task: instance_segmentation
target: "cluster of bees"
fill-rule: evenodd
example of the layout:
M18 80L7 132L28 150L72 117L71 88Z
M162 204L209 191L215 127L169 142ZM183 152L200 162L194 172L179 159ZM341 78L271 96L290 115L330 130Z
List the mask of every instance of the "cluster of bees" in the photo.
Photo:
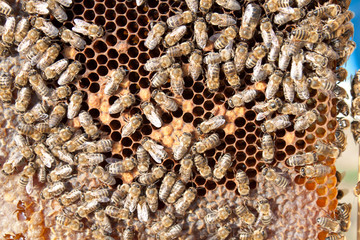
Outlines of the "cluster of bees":
M133 155L124 159L106 158L105 154L112 151L113 141L102 138L101 132L88 112L80 109L85 96L71 84L81 71L81 63L62 58L60 52L62 43L79 50L85 49L85 38L93 39L101 37L106 33L102 27L75 18L73 29L55 27L52 21L64 22L68 20L64 8L72 6L71 0L24 1L20 4L26 16L15 17L10 4L0 0L0 13L7 18L1 29L0 54L0 96L5 108L12 108L18 115L17 131L13 138L15 147L2 167L2 173L8 175L20 172L19 184L32 194L35 175L38 182L46 184L40 195L43 200L58 200L64 209L56 218L57 225L75 232L89 226L95 239L111 239L116 233L114 225L123 225L122 234L123 239L135 239L136 235L165 239L177 239L186 229L186 218L192 211L197 200L197 189L190 184L196 171L205 179L220 182L231 171L234 158L230 153L222 154L211 169L204 153L220 145L221 139L215 131L226 123L225 116L216 115L196 126L196 133L184 132L170 151L150 137L144 137ZM171 92L180 99L184 91L185 66L179 60L188 57L187 72L195 82L204 74L204 84L211 94L219 91L221 84L220 72L224 74L226 81L234 90L234 95L227 100L230 108L242 107L255 100L259 91L250 86L243 88L245 84L240 75L244 72L252 72L251 82L255 84L266 80L265 101L253 105L257 121L263 121L261 145L264 167L261 172L265 180L284 191L290 185L289 178L274 165L275 144L274 132L293 126L295 131L302 132L314 124L322 114L316 109L310 109L302 102L310 98L310 88L338 97L337 110L346 117L349 113L346 91L336 84L346 78L348 72L342 67L356 46L350 39L355 29L350 21L354 14L343 5L328 3L306 11L311 4L309 0L270 0L263 2L247 1L243 8L237 0L185 0L188 10L174 14L165 21L154 23L144 44L150 51L162 44L166 50L164 55L148 60L143 69L156 73L151 77L152 101L145 101L140 104L144 116L138 113L130 116L121 133L122 138L130 136L140 128L145 116L156 129L164 126L159 109L172 112L179 110L179 102L160 89L170 80ZM238 193L245 202L234 209L225 203L215 210L207 210L204 217L209 239L226 239L259 240L268 238L267 226L272 223L273 215L268 199L251 194L248 177L244 171L238 169L235 175ZM296 167L302 177L312 178L327 176L332 168L321 163L318 155L336 159L346 147L346 137L342 131L351 124L344 118L339 118L334 143L316 141L314 152L299 153L286 159L287 167ZM118 95L118 91L127 71L123 66L109 73L103 94L120 96L109 108L109 114L122 113L136 103L136 96L130 93ZM350 224L351 204L340 203L336 210L335 218L319 217L316 224L329 233L327 240L342 239ZM103 187L93 189L75 186L72 182L79 172L86 172ZM181 164L178 172L168 171L161 163L170 156ZM136 172L136 176L131 183L116 184L123 174ZM82 129L76 129L64 123L77 117ZM241 223L241 228L236 230L228 220L235 216ZM244 9L240 22L226 11L238 11ZM193 40L181 41L191 27ZM160 202L167 205L163 215L158 214ZM215 5L225 9L225 13L214 13ZM207 36L210 26L218 30L213 36ZM290 31L282 26L289 23L295 23ZM248 209L247 202L254 199L254 206ZM355 77L353 90L356 97L357 81ZM357 105L353 105L352 112L357 115ZM291 120L290 114L295 116L294 125ZM197 239L192 235L186 239ZM254 43L255 38L263 41Z

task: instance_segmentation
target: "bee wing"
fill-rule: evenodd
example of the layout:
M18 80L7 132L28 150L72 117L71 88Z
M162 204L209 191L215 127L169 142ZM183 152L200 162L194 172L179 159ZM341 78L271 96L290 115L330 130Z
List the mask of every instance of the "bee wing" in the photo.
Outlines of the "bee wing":
M31 194L33 190L33 176L31 176L30 178L29 176L29 181L26 186L26 192L29 194Z
M9 159L10 162L11 160L12 166L12 167L16 167L23 159L23 155L22 155L21 151L13 151L13 153Z
M295 10L291 7L287 7L283 8L279 8L279 10L281 13L288 14L294 14Z
M46 167L51 168L51 167L53 160L53 156L52 156L47 152L43 150L42 151L42 158L41 158L44 163Z
M57 2L62 5L66 7L70 7L72 4L72 0L54 0Z
M41 115L40 113L39 120L43 121L47 119L49 116L48 114L42 113Z
M48 4L47 2L37 1L35 5L35 7L37 14L41 15L45 15L49 14Z
M270 31L271 35L271 41L273 46L278 47L280 46L278 45L280 45L277 37L274 31L272 30Z
M153 151L149 151L149 153L151 156L155 161L156 162L160 164L161 162L162 164L162 159L154 152Z
M149 209L147 204L144 200L144 202L140 203L137 204L137 213L139 221L143 222L144 223L148 222L149 218Z
M267 116L271 113L268 111L266 112L262 112L258 113L256 117L256 121L261 121L267 117L265 116Z
M152 112L150 113L152 114L147 114L146 116L147 118L151 123L152 124L156 127L159 128L161 128L162 124L162 121L158 114L155 112L156 110Z
M81 19L74 19L74 22L76 26L83 28L87 28L92 24L85 22L87 21L85 21Z
M86 36L88 32L85 28L77 26L74 26L72 29L72 31L79 33Z
M215 42L221 35L221 33L217 33L213 35L208 39L212 42Z
M109 202L110 200L110 198L106 197L101 197L103 198L98 198L97 201L99 202L106 203L104 202Z
M256 64L254 68L253 76L254 75L259 75L260 72L262 68L261 69L261 65L262 59L259 59Z
M134 212L136 209L137 205L137 201L134 200L136 199L130 198L129 205L129 210L130 212Z
M116 163L121 161L121 159L115 158L106 158L105 161L110 164L112 163Z

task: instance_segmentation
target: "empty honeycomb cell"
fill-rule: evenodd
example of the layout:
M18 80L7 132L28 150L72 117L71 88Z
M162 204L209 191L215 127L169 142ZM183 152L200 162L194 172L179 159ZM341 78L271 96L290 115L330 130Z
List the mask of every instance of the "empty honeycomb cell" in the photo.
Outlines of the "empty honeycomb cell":
M249 168L246 170L246 173L249 178L253 178L257 175L257 171L255 169Z
M93 58L95 54L95 52L90 48L86 48L84 52L87 58Z
M87 61L86 65L87 69L91 70L95 70L97 67L97 62L95 60L91 59Z
M232 97L235 93L234 89L231 87L226 87L224 91L225 96L228 98Z
M161 115L161 119L162 119L164 123L169 123L173 120L173 116L172 118L171 114L165 112Z
M286 157L286 153L282 151L279 151L275 152L275 159L279 161L283 161Z
M129 57L125 54L121 54L118 59L121 64L127 64L129 60Z
M82 63L85 63L86 61L86 57L83 53L79 53L75 55L75 59ZM82 74L84 73L80 73L78 74ZM84 70L85 72L85 69L81 69Z
M193 98L194 94L192 90L190 89L184 89L183 95L182 93L183 98L188 100Z
M82 1L83 4L86 8L91 9L94 7L95 3L93 0L88 0L90 1ZM76 9L75 5L74 8L75 9Z
M286 146L285 150L288 155L293 155L295 153L296 149L294 146L290 145L289 145L287 146Z
M114 10L106 10L105 14L105 18L108 20L114 20L116 16L116 14Z
M116 3L115 1L110 0L106 0L105 2L105 6L108 8L114 8Z
M125 1L126 5L128 8L132 8L132 9L136 7L136 1Z
M316 189L317 185L315 181L310 179L308 179L305 184L305 188L308 190L312 191Z
M315 108L315 107L317 103L317 101L315 99L311 98L307 100L306 103L307 107L310 109Z
M105 30L106 32L111 33L115 31L116 30L116 26L114 22L110 22L108 21L105 25Z
M201 187L198 187L197 190L197 194L200 196L205 196L206 194L206 189Z
M128 76L128 77L131 82L138 82L139 81L139 77L138 73L134 72L130 72Z
M236 154L236 159L238 162L245 161L246 157L247 157L245 153L241 151L238 151Z
M318 105L317 108L317 109L320 113L321 114L325 114L326 113L328 109L327 110L327 105L322 103Z
M247 111L245 114L245 118L249 121L251 121L255 119L256 115L257 114L253 111Z
M121 137L121 134L119 132L115 131L113 132L112 132L110 137L111 137L112 140L116 142L120 141Z
M80 4L74 4L74 6L73 10L75 15L80 15L84 13L84 7Z
M94 21L95 23L95 24L99 25L104 26L106 21L104 17L102 16L97 16Z
M215 104L221 105L225 102L225 98L223 94L219 93L220 94L216 94L214 97L214 100Z
M303 138L305 136L306 132L304 131L295 131L295 136L298 138Z
M325 116L321 115L320 115L317 120L318 121L316 121L318 125L323 125L327 122L327 118Z
M103 55L98 55L96 59L96 61L100 64L105 64L106 63L108 59L107 60L107 56Z
M119 121L117 120L113 120L110 122L110 126L112 130L116 130L120 129L121 125Z
M255 146L253 145L247 145L246 150L245 150L248 156L255 154L256 150L257 150Z
M320 128L317 128L315 132L316 136L320 138L324 137L325 133L326 135L326 130L324 128L318 127Z
M132 33L136 33L138 31L139 27L137 23L135 22L129 22L127 26L127 29Z
M328 194L328 190L327 190L326 186L317 186L316 192L318 195L319 196L326 196Z
M125 16L121 16L121 15L117 17L115 21L115 22L118 27L122 27L126 26L127 22L127 18ZM121 38L120 38L120 39L124 40Z
M150 59L149 55L146 53L140 53L138 58L140 63L145 64L148 60L149 59Z
M260 161L261 159L262 161L262 152L260 151L258 152L257 152L255 156L256 160Z
M206 181L203 177L199 176L198 175L195 179L196 184L199 185L204 185Z
M150 125L144 125L141 129L141 133L144 135L150 135L152 133L152 129Z
M108 46L113 46L117 43L117 39L114 35L110 35L106 37L106 42ZM108 50L108 55L110 55L109 52Z
M127 53L128 53L130 57L135 58L138 56L139 52L137 48L133 47L129 48Z
M217 185L214 181L210 180L207 180L205 186L206 189L209 190L214 190L215 189Z
M174 165L174 161L171 159L167 159L163 162L163 166L167 168L168 169L172 169Z
M127 10L127 6L123 3L117 3L115 9L115 11L119 14L125 14L126 10Z
M108 60L107 67L107 68L111 70L116 69L117 69L119 65L117 61L115 60L110 60L109 62Z
M168 13L169 9L169 5L166 3L160 3L158 7L158 9L161 14L165 14Z
M88 77L91 81L98 81L99 80L99 76L95 73L90 73Z
M226 153L230 153L233 157L235 155L236 151L235 147L231 146L227 146L225 150Z
M93 108L89 110L90 115L94 118L98 118L100 115L100 113L98 109Z
M245 163L248 167L252 167L256 165L256 159L252 157L249 157L245 162Z
M189 123L191 123L192 122L194 118L192 114L187 112L187 113L184 114L183 117L184 122Z
M202 116L204 113L204 109L201 107L194 107L192 113L193 111L194 116Z
M137 12L135 10L129 9L128 10L126 13L126 18L129 20L135 20L137 17Z
M286 142L282 139L276 139L275 141L275 145L276 149L282 149L286 146Z
M231 144L233 144L236 140L235 136L233 135L227 135L225 138L225 142L230 145Z
M139 68L139 64L137 60L131 59L133 60L130 60L128 65L130 69L135 70L137 70Z
M178 110L173 112L172 111L172 115L176 118L180 118L183 114L183 112L181 108L178 108Z
M235 182L233 181L227 181L225 185L226 187L226 189L230 190L234 190L236 186Z
M236 137L241 138L245 137L246 133L247 132L243 129L237 129L235 132Z
M109 72L107 67L105 66L99 66L97 70L97 73L101 76L106 76L108 73Z
M329 201L328 201L327 197L319 197L316 202L317 206L321 207L323 208L327 206Z
M298 140L295 144L296 148L300 150L300 149L304 149L306 145L306 143L302 140Z
M315 97L317 93L317 90L315 89L311 89L309 90L310 96L311 97Z
M93 46L93 50L94 48L95 52L100 53L106 52L107 48L106 42L105 44L103 41L99 40L95 42Z
M123 137L121 140L121 144L126 147L128 147L132 145L132 141L131 138L127 137Z
M79 86L82 88L88 88L90 85L90 81L88 79L84 78L82 78L79 82Z
M90 21L91 21L95 18L95 14L94 11L90 10L87 10L85 11L83 17L84 15L85 20Z
M255 142L256 140L256 136L253 134L248 134L246 137L246 143L251 144Z
M253 132L254 131L256 127L254 123L250 122L246 124L245 129L247 132Z

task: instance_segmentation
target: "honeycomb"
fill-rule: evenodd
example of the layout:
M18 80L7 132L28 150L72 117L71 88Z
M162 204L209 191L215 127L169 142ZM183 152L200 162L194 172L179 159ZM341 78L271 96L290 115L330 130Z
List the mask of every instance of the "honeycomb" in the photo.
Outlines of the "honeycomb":
M264 91L267 85L263 82L253 83L251 79L253 69L246 69L239 75L244 84L237 90L254 89L260 91L255 100L233 109L228 106L228 99L236 93L220 73L221 85L217 93L212 93L204 86L205 78L202 74L195 82L187 73L188 57L183 57L179 60L185 71L185 89L181 97L174 98L181 105L177 111L160 113L165 126L159 129L155 128L146 118L140 128L129 137L122 138L121 129L126 123L126 118L136 113L141 113L140 102L150 100L151 95L150 80L154 73L147 72L144 68L146 61L152 58L161 56L166 51L162 45L150 51L143 45L151 27L151 22L165 21L179 10L188 9L184 1L161 1L149 0L144 6L137 6L135 1L91 0L84 1L74 0L73 6L65 10L69 18L63 25L71 30L74 25L72 19L78 18L105 27L105 35L92 41L81 52L65 45L62 55L67 58L80 61L84 67L79 78L72 87L81 90L85 95L81 110L88 111L103 133L103 137L114 141L112 153L105 153L106 157L113 157L123 159L134 154L142 139L147 136L163 144L169 151L182 132L194 132L197 125L214 115L224 115L227 123L221 128L214 131L221 138L221 144L214 149L205 152L209 165L213 169L219 158L225 153L230 153L235 160L223 179L218 182L204 178L194 171L192 179L187 183L187 187L196 186L198 197L190 208L188 217L182 231L181 239L210 238L203 219L205 215L225 204L235 207L244 201L239 195L235 178L236 171L242 169L250 179L251 197L255 198L261 196L269 199L274 216L271 224L267 227L268 239L325 239L327 233L318 228L314 228L318 216L327 216L328 212L333 215L338 203L335 159L319 155L319 161L323 164L331 167L331 173L326 176L309 179L301 176L298 167L294 168L286 165L285 160L290 156L298 153L315 151L315 140L322 139L326 142L334 142L337 125L337 99L333 95L321 90L310 89L310 98L305 101L295 97L295 102L307 104L308 109L317 109L321 115L313 124L303 132L296 132L292 126L275 132L275 156L272 164L286 173L290 183L286 191L277 188L264 180L261 171L266 165L263 161L260 138L264 135L260 128L263 121L255 121L256 114L252 107L257 103L265 101ZM30 219L29 226L21 228L13 238L18 239L33 226L41 226L45 239L92 239L91 223L87 223L85 231L73 232L55 227L54 217L61 211L61 206L55 201L44 202L37 198L30 199L22 194L25 207L19 202L17 208L24 208L24 217ZM121 85L119 93L109 97L102 92L109 73L123 65L128 71L126 79ZM122 114L109 114L108 109L120 95L129 92L136 95L136 103ZM147 225L135 221L136 237L140 239L152 239L147 230ZM179 172L180 163L168 157L161 164L169 171ZM117 179L117 185L132 182L138 174L136 170L131 173L126 173ZM212 11L231 15L237 18L244 12L245 6L239 11L227 11L215 4ZM242 226L233 212L228 220L234 227L231 236L235 236ZM113 238L119 239L119 234L124 232L125 224L121 222L114 224ZM8 189L15 188L14 193L20 192L12 182L17 182L19 176L12 176L3 181L9 181ZM163 203L159 201L159 211L152 217L155 222L167 209ZM250 49L262 40L260 34L255 34L254 39L248 41ZM326 1L312 1L306 9L313 9ZM182 41L192 40L193 33L190 27ZM284 32L289 32L295 25L289 24L278 28ZM209 37L220 30L212 25L208 30ZM69 125L80 127L79 120L66 120ZM86 179L88 175L79 171L78 182ZM161 87L166 93L170 93L170 82ZM98 187L98 183L91 181L87 185L93 188ZM37 187L33 195L40 194L41 187ZM254 204L250 200L247 204L254 210ZM277 96L284 101L284 97L280 91ZM54 23L58 28L63 24ZM36 217L42 220L35 222ZM105 162L99 165L105 167ZM33 201L37 207L32 207ZM295 120L293 115L290 120Z

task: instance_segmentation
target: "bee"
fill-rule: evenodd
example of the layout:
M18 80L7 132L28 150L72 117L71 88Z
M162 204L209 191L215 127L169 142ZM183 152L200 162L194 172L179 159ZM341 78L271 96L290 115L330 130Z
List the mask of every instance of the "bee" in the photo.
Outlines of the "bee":
M253 70L253 74L251 78L251 82L253 82L253 83L265 80L266 78L274 72L274 67L272 64L268 63L261 65L262 60L258 60Z
M162 36L165 32L167 30L167 26L165 22L159 21L153 26L150 32L149 32L144 44L148 49L153 50L160 42L162 38Z
M112 146L113 144L112 140L108 139L102 139L95 142L89 142L89 143L85 145L85 151L91 153L96 153L109 152L112 150Z
M48 21L41 17L32 17L34 18L30 19L30 22L34 27L35 28L41 31L47 36L51 38L54 38L58 36L59 34L59 30L49 21Z
M264 8L269 12L275 12L279 11L279 8L283 8L290 7L292 5L293 1L291 0L270 0L265 3Z
M41 139L41 134L34 129L33 125L24 123L23 121L20 121L16 129L19 133L24 135L29 136L33 138L33 137L37 136L37 138Z
M58 86L55 90L52 91L51 96L51 100L56 101L64 100L68 98L71 94L71 89L68 85Z
M62 182L56 182L48 186L41 191L40 196L43 199L51 199L60 195L64 192L66 188L64 183Z
M160 232L161 230L165 230L169 228L169 227L173 225L176 219L174 215L171 213L165 213L161 220L157 222L151 226L151 233L156 234Z
M208 66L207 64L206 81L206 85L210 92L217 92L220 86L220 65L218 64L209 64Z
M64 143L63 148L64 149L65 149L69 152L73 152L77 150L78 150L79 147L88 139L88 135L85 133L75 136L70 140Z
M194 158L194 162L197 169L201 176L205 178L206 179L208 179L212 177L212 172L210 167L206 158L199 154L195 154Z
M204 18L200 17L198 17L194 24L194 37L198 48L203 49L206 47L208 38L207 27L206 23Z
M239 235L239 239L242 240L248 240L252 239L255 240L263 240L267 239L267 234L263 227L257 229L251 233L247 232L240 232Z
M66 70L62 73L58 79L57 83L60 85L65 85L71 83L75 78L80 71L82 67L81 63L77 61L75 61L73 62L67 66Z
M68 17L65 11L61 5L56 2L58 1L54 0L47 0L48 7L51 12L51 13L57 21L61 22L61 23L67 20L68 18Z
M307 16L309 17L313 16L320 17L329 17L333 18L337 16L338 16L341 11L341 7L339 5L335 4L328 4L326 5L325 5L309 12Z
M176 60L172 57L166 54L160 57L150 58L145 64L144 68L145 70L150 72L155 71L164 70L170 67L175 61Z
M290 47L289 42L285 42L281 47L279 55L278 65L280 70L282 71L286 71L286 69L287 69L291 59L290 54Z
M202 13L206 13L209 12L209 11L211 8L214 2L213 0L200 0L199 4L199 8Z
M190 179L192 175L192 171L193 163L192 156L189 154L185 155L184 157L180 162L180 166L181 164L179 171L180 175L180 179L184 182L189 182Z
M341 118L337 118L338 124L338 128L342 130L348 128L350 125L350 121L347 119Z
M55 60L59 54L61 49L61 47L57 44L55 43L50 46L50 47L46 49L45 53L42 55L37 64L37 68L41 70L42 71L44 71L46 67L50 66Z
M341 152L345 151L347 145L347 141L345 133L342 130L338 129L335 132L335 142L334 144L339 148Z
M266 180L272 182L278 187L284 189L289 185L289 180L283 176L278 172L276 172L273 168L267 167L266 167L262 170L262 173Z
M201 51L197 49L196 48L190 56L189 61L189 66L190 76L191 76L193 80L197 80L200 76L202 73L202 65L201 65L203 60Z
M154 167L153 167L151 172L149 173L145 173L139 176L138 181L140 183L144 185L150 185L157 181L158 180L163 177L166 172L166 170L164 167L160 166L156 166Z
M75 157L76 162L80 165L89 166L96 165L104 161L105 160L105 156L103 154L99 153L87 153L81 152L83 153L78 153Z
M169 69L164 69L166 70L160 70L157 72L155 74L151 79L151 86L155 88L161 87L162 85L166 84L166 83L168 80L170 72Z
M254 34L256 28L260 20L261 15L262 11L259 5L258 5L254 3L249 3L246 7L242 20L242 21L240 29L239 34L242 39L248 40L252 38Z
M20 151L16 150L13 150L9 155L9 157L3 165L2 169L2 173L7 176L8 175L12 174L22 162L23 162L24 158Z
M139 183L134 182L132 183L131 183L129 191L124 204L124 208L129 209L130 212L134 212L136 209L137 203L138 203L141 191L141 187Z
M134 238L135 233L134 231L134 227L132 226L127 226L124 231L123 234L123 239L126 240L133 240Z
M24 113L27 109L29 105L31 100L32 92L30 88L28 87L23 87L18 91L18 95L15 102L15 110L19 113Z
M322 228L327 231L331 233L340 233L341 229L340 224L339 222L329 218L325 217L318 217L316 220L317 224Z
M156 89L152 92L151 96L155 101L158 104L163 108L168 111L169 111L173 112L178 110L178 105L175 100L174 100L168 96L162 91L158 89Z
M174 145L173 148L174 159L177 161L183 158L187 152L189 148L191 143L192 135L193 134L185 132L180 136L179 141L179 145Z
M30 1L25 2L23 6L23 10L28 13L31 14L41 15L45 15L49 14L48 3L49 2L46 2L30 0Z
M59 146L63 144L71 138L73 134L72 129L69 127L64 127L66 128L61 128L61 129L49 135L45 142L47 146L51 149L57 146Z
M150 186L146 188L146 193L145 191L146 198L147 199L145 199L148 205L151 212L156 212L158 208L158 195L159 197L158 191L155 185L150 185Z
M41 98L45 98L49 96L51 92L50 88L47 86L42 78L36 71L37 70L30 70L29 75L29 82L32 88Z
M328 166L327 166L320 164L316 164L312 165L309 165L301 168L300 170L300 174L301 176L310 178L317 177L322 177L327 175L330 174L331 170L332 169Z
M30 146L27 140L21 135L17 133L16 133L14 137L13 138L16 145L19 149L24 158L29 159L27 160L32 160L35 156L33 150Z
M257 209L259 213L259 217L258 222L259 220L261 221L263 225L269 225L271 221L272 217L271 208L268 200L264 198L259 198L261 199L257 201L256 206Z
M62 41L66 43L69 43L72 47L76 49L82 50L84 49L86 45L86 41L80 37L80 35L64 27L62 27L61 26L59 35Z
M127 108L134 104L136 100L134 95L129 93L128 94L120 95L118 99L109 107L109 114L113 114L120 113L120 114Z
M354 12L350 11L351 10L347 10L343 13L338 15L333 19L329 19L325 25L324 25L323 29L326 35L330 35L330 33L335 31L336 30L342 25L345 23L349 22L355 15Z
M295 89L294 81L291 79L290 74L286 74L285 76L282 84L284 93L285 100L291 103L294 101L294 97Z
M110 194L108 189L104 188L105 189L98 189L90 191L85 192L84 195L84 199L86 202L90 202L96 200L94 201L103 202L108 202L110 201L109 194Z
M272 36L276 36L269 18L265 17L267 18L263 18L260 22L260 25L261 35L264 42L264 44L269 50L272 45L272 40L274 37Z
M182 197L176 201L175 206L176 213L177 213L180 215L184 215L186 210L190 207L191 203L195 200L197 194L197 190L193 187L190 187L184 192Z
M69 165L64 165L57 167L53 170L47 175L48 181L49 182L55 182L60 181L69 177L73 171L73 168Z
M130 213L128 209L124 208L121 209L114 206L108 205L105 209L105 213L109 216L113 218L119 219L128 220L130 216Z
M265 132L261 140L262 155L263 159L264 159L265 163L271 163L273 160L275 152L275 144L270 134L266 133Z
M124 159L123 161L119 162L111 163L111 164L107 166L107 170L108 170L110 174L117 175L122 174L120 173L128 172L135 168L136 166L136 161L135 157L131 156Z
M266 117L270 115L274 112L278 110L283 106L283 102L278 98L274 98L276 99L271 99L265 102L261 102L252 107L252 111L253 110L258 113L256 117L256 120L259 121L263 120Z
M291 122L289 120L289 116L287 115L279 115L274 118L267 120L261 125L261 130L264 132L271 133L276 131L282 129L289 127L291 124Z
M281 48L281 47L283 43L283 37L284 37L282 32L276 32L274 37L273 35L272 38L272 46L269 51L268 58L268 60L269 62L273 62L277 61ZM283 57L285 57L284 54Z
M339 148L335 146L324 143L322 140L317 140L316 144L315 142L315 147L318 153L318 154L328 156L326 157L337 158L339 156L340 152Z
M322 42L320 43L318 43L314 49L314 53L315 52L324 56L328 58L328 59L335 60L339 58L339 56L337 52L332 49L332 47Z
M345 240L345 238L343 234L341 233L330 233L332 234L328 234L328 236L324 239L327 240Z
M166 22L168 26L168 28L173 29L180 26L185 25L194 21L195 21L196 17L196 14L190 11L184 11L168 18Z
M115 204L115 205L119 206L122 201L124 200L128 193L130 188L130 185L126 183L125 183L121 185L118 185L116 189L113 193L111 197L111 203Z
M236 67L237 73L240 73L244 68L248 53L248 44L244 42L241 42L237 44L234 55L234 63Z
M149 138L146 137L141 140L141 144L142 146L151 156L157 163L161 163L161 161L167 157L167 154L162 145L158 144L153 140Z
M351 124L351 131L353 135L353 137L356 143L360 142L360 129L359 122L357 121L353 121Z
M70 101L68 105L67 118L70 119L74 119L78 114L80 110L82 101L83 101L83 95L81 91L79 90L75 90L72 94L70 98Z
M50 80L55 78L58 76L67 68L68 64L68 60L66 59L61 59L56 62L52 64L44 69L44 74L43 74L46 80Z
M337 85L333 88L333 92L336 98L341 99L348 99L349 97L345 89Z
M299 81L303 79L303 65L304 57L302 49L301 52L293 56L292 61L291 69L290 73L290 77L295 81Z
M145 196L140 196L137 206L137 215L140 222L147 223L149 220L149 208L147 203L146 200Z
M176 202L176 201L181 195L185 190L186 186L185 185L181 180L177 180L173 186L170 192L170 194L168 198L167 199L167 203L171 204ZM210 171L211 173L211 170Z
M207 13L205 18L206 20L209 24L221 27L226 27L237 24L236 23L236 19L230 15L226 14L212 13ZM228 29L226 36L233 36L233 31L237 29L235 28L231 28L233 29ZM235 38L234 36L233 38Z
M69 192L64 194L58 199L61 205L65 206L69 206L77 201L81 199L82 195L82 193L81 191L77 189L73 189L73 190Z
M241 83L240 77L237 74L237 70L235 65L233 61L229 61L225 63L222 66L223 71L229 84L234 88L236 88L240 87Z
M144 173L147 172L150 166L150 156L147 151L142 147L144 146L139 145L136 152L137 162L137 169L140 173Z
M209 225L210 224L220 223L220 222L225 220L229 217L232 212L231 208L227 205L224 205L217 210L206 215L204 219L204 222Z
M221 6L226 9L229 10L233 11L237 11L241 9L241 7L239 3L240 2L238 2L234 0L216 0L215 2L220 6Z
M265 56L267 52L267 50L265 46L263 45L259 45L255 47L253 51L249 53L248 57L246 60L245 65L246 63L246 68L253 68L259 60L263 59Z
M120 83L124 80L126 73L126 69L122 67L119 67L119 68L112 72L110 76L110 77L107 78L108 80L105 86L104 91L105 94L110 96L115 94L114 93L119 89Z
M51 43L51 42L50 38L46 37L44 37L40 39L36 41L36 42L29 50L26 54L26 58L30 63L31 66L35 66L39 60L40 60L42 55L50 45Z
M106 171L100 166L98 166L93 169L92 173L96 178L102 182L107 185L114 185L116 182L115 178L107 171Z
M122 137L127 137L133 134L141 125L143 120L141 115L139 114L135 114L130 118L128 123L122 128L122 132L121 133Z
M112 229L110 220L106 214L104 210L98 210L100 211L96 211L94 215L97 225L105 232L110 234L111 232L112 234Z
M99 137L100 132L97 126L94 124L92 116L89 113L89 112L82 110L79 114L79 121L81 126L82 126L89 138L95 139Z
M300 166L311 165L317 162L318 158L316 153L312 152L308 152L306 153L296 154L291 156L286 160L286 164L289 166Z
M168 55L170 57L179 57L183 56L188 55L194 50L194 45L192 42L188 41L186 42L185 42L175 45L171 47L166 50L166 55Z
M280 111L282 114L286 114L297 115L297 116L303 114L307 111L307 107L305 103L284 103Z
M296 21L305 16L305 9L299 8L294 8L289 7L285 8L281 8L279 9L280 11L279 13L275 15L274 19L274 23L280 26L285 24L291 21Z
M8 16L11 15L12 11L12 7L5 1L1 0L3 1L0 1L0 13L6 15L4 16Z
M50 114L49 117L49 127L51 127L52 128L57 126L62 120L65 117L66 113L66 105L62 103L60 103L56 105L53 110Z
M320 114L316 109L312 109L312 110L305 112L303 115L296 118L294 126L295 131L303 131L307 129L310 125L314 123L320 115Z
M99 207L99 203L95 200L96 201L86 202L79 206L76 212L76 215L80 218L85 218L90 214L96 211Z
M239 169L236 174L235 177L238 187L237 189L240 195L243 196L248 196L250 191L249 183L249 179L246 174L245 172L240 169Z
M230 224L226 224L221 226L217 229L217 231L215 235L211 240L220 239L218 240L223 240L227 238L230 234L232 232L232 228L231 228Z
M163 43L164 47L166 47L167 48L172 46L179 42L181 38L185 35L187 28L186 30L186 26L183 25L175 28L165 36Z
M341 222L341 226L346 228L347 227L342 225L351 225L347 223L351 222L350 221L352 205L349 203L339 203L336 209L336 216ZM347 229L343 229L341 230L348 231L348 229Z
M217 133L214 133L200 141L196 142L192 147L193 152L202 153L203 153L206 151L216 147L221 143L219 136Z
M41 133L50 133L52 132L52 128L50 128L48 123L46 122L39 122L41 123L37 123L34 127L35 131L37 131Z
M325 68L327 66L328 62L328 58L325 57L321 55L314 52L308 52L306 53L305 54L305 59L315 68Z
M159 191L159 198L164 202L168 197L172 188L175 183L177 175L176 174L172 172L168 172L165 176L163 180L162 181Z
M12 100L12 93L10 89L0 89L0 97L4 105L5 106L9 106L7 105L11 104Z
M14 38L15 32L14 33L16 22L15 17L8 17L7 16L6 21L2 30L2 40L5 44L10 45L14 42Z
M237 34L238 30L236 26L229 26L220 33L220 35L213 35L217 37L219 37L215 40L214 45L215 49L220 49L224 48L229 45L229 43L233 41L235 38Z
M227 170L231 167L233 161L232 156L228 153L226 153L219 159L214 168L213 175L213 176L216 181L220 181L225 175Z
M68 228L72 230L73 231L80 231L84 227L83 223L76 219L72 219L68 217L65 215L59 215L55 217L55 221L57 225L63 226Z
M237 93L231 97L229 98L228 103L231 108L244 106L245 103L248 103L254 100L256 100L255 99L257 95L257 91L254 89L248 89Z
M208 65L218 64L222 62L223 59L222 58L220 53L214 52L210 52L206 54L203 60L204 63Z
M87 36L91 39L99 38L103 36L105 32L103 27L93 24L88 23L83 20L79 19L74 19L74 23L75 25L72 29L72 31L79 33L85 36Z
M30 194L32 193L33 189L33 177L35 174L37 170L36 164L32 162L29 162L29 164L25 166L19 179L19 182L20 186L25 187L27 193Z
M311 43L317 43L320 37L317 31L308 31L304 29L298 28L293 30L292 29L290 39L297 41L303 41Z
M274 73L270 75L268 84L265 91L265 95L266 99L270 99L274 97L278 90L283 78L284 74L280 70L276 70L273 72Z
M174 64L169 70L170 81L171 87L172 90L175 95L182 95L182 94L184 90L184 85L183 72L180 64Z
M36 144L34 147L34 151L40 159L44 164L46 167L51 168L52 165L56 160L54 156L52 154L47 148L44 144L39 142L40 143L36 143Z

